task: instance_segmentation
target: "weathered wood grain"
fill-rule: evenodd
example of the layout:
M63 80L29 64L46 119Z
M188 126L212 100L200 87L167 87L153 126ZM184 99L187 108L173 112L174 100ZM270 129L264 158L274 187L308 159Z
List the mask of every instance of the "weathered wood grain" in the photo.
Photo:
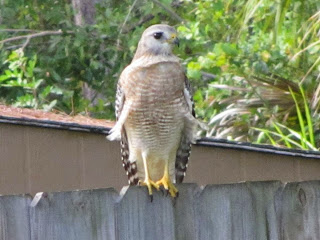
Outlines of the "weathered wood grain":
M257 182L255 183L246 183L222 185L208 185L203 191L200 196L199 202L196 207L198 208L199 220L197 230L198 239L203 240L210 240L214 239L225 240L237 240L235 239L249 240L278 239L277 220L274 204L274 197L281 184L276 182L262 183Z
M10 196L0 196L0 240L29 240L30 238L29 211L29 205L31 201L31 197L27 195L14 195Z
M152 203L145 187L131 187L126 190L122 190L124 195L120 202L118 203L116 208L117 214L116 227L118 235L116 239L123 240L142 240L146 239L159 240L175 240L174 224L173 201L170 197L163 196L161 192L154 191Z
M282 235L281 239L286 240L316 240L320 239L320 181L307 181L309 182L293 183L287 184L285 188L282 196L281 217L281 229Z
M281 182L275 181L268 182L247 182L246 185L250 191L253 202L252 210L254 214L254 222L251 222L256 230L256 239L263 240L275 240L280 239L280 225L279 227L280 218L278 212L280 203L279 200L284 186Z
M250 182L222 185L208 185L204 189L194 184L184 184L178 185L180 196L175 200L155 190L152 203L145 187L134 187L126 188L119 194L112 189L101 189L80 191L45 193L39 195L32 200L29 195L13 196L0 196L0 240L129 240L256 240L320 240L320 181L312 181L296 183L283 184L277 181L269 182Z
M100 189L98 190L93 190L51 193L44 195L36 205L30 207L31 237L32 240L104 240L115 240L115 219L114 204L118 195L113 189Z
M175 228L176 240L193 240L197 239L196 232L197 222L197 218L198 218L195 206L196 206L199 200L199 197L201 190L196 184L180 184L178 186L179 192L179 196L174 204Z
M232 185L208 185L203 191L199 200L198 211L197 211L200 217L197 230L199 239L204 240L214 239L225 240L242 239L251 240L255 240L255 230L252 223L254 222L254 215L252 209L253 202L248 189L245 183Z

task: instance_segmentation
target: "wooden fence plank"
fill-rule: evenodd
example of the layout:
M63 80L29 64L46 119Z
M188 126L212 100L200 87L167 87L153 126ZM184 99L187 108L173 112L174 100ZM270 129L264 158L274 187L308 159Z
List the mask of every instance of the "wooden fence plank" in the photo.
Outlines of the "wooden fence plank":
M118 204L117 207L117 224L116 228L118 233L117 239L122 240L175 240L173 205L172 200L170 196L164 197L161 192L154 191L153 202L150 201L150 197L148 195L146 187L131 187L123 191L124 196Z
M284 190L282 198L281 230L283 235L281 239L288 240L302 240L300 239L316 240L320 239L320 181L307 181L309 182L293 183L287 184Z
M29 214L29 210L28 206L31 201L31 197L27 195L18 195L14 196L0 196L0 240L30 240L30 233Z
M277 221L274 203L274 197L281 184L276 182L262 183L245 183L225 185L208 185L203 191L200 196L198 207L199 220L197 232L200 240L210 240L214 239L225 240L249 240L278 239Z
M256 239L263 240L280 240L280 219L278 211L280 205L279 200L281 196L284 187L282 183L278 181L271 181L269 182L247 182L246 184L250 191L254 203L252 207L254 214L254 220L253 224L256 231Z
M175 221L175 232L176 240L193 240L197 239L196 233L197 221L197 214L196 210L194 206L197 204L201 190L196 184L181 184L177 186L179 190L179 196L173 206L174 207Z
M198 232L200 240L210 240L214 239L225 240L241 239L250 240L255 240L255 230L252 224L254 220L254 215L252 209L253 203L248 189L244 183L240 184L230 185L208 185L203 191L199 200L198 212L199 216Z
M174 201L170 196L165 196L160 192L155 191L152 203L145 187L131 187L126 189L120 195L112 189L103 189L42 194L32 200L30 196L0 196L0 240L136 240L269 240L316 240L320 239L320 181L309 181L284 185L276 181L270 182L251 182L223 185L208 185L203 190L195 184L179 184L180 197Z
M49 193L47 195L43 195L39 202L35 206L31 206L30 210L31 224L31 239L34 240L89 240L115 240L114 204L118 195L113 189L100 189L96 190L92 190L65 192Z

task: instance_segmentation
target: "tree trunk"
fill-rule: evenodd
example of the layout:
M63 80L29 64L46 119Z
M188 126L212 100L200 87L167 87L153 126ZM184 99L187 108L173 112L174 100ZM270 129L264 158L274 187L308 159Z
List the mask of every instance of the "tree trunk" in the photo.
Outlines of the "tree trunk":
M101 1L99 0L72 0L72 4L75 11L75 24L78 26L82 26L86 24L90 24L88 25L94 24L95 20L95 4Z
M77 26L91 25L95 23L95 13L96 15L95 7L96 3L100 2L102 0L72 0L73 10L74 8L75 14L74 21ZM91 103L92 107L93 106L97 104L97 99L99 98L103 99L104 97L99 93L93 89L85 82L82 87L82 94L84 98L88 99Z

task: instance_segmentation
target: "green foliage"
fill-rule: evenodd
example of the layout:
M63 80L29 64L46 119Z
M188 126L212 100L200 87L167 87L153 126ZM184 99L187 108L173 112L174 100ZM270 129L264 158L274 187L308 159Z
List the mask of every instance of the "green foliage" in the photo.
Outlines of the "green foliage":
M44 79L38 79L34 76L35 68L37 61L36 55L30 59L29 59L23 55L23 51L19 50L15 51L12 51L7 60L3 63L7 65L7 68L1 76L0 74L0 90L1 96L6 96L6 101L16 106L21 107L41 108L47 111L51 110L57 103L57 99L51 100L48 98L50 94L62 94L61 90L53 86L49 86L43 87Z
M262 133L257 140L256 143L260 143L264 141L263 140L264 135L266 135L272 144L278 146L285 146L289 148L296 147L301 149L310 150L319 150L315 142L314 129L315 124L312 119L310 112L310 108L307 101L304 91L300 86L300 90L303 101L304 109L304 115L302 114L302 110L296 97L294 92L290 89L290 93L294 101L297 113L298 120L300 128L299 131L297 131L282 124L277 122L272 122L272 126L274 130L259 128L254 128L252 129L257 130ZM305 123L306 120L307 126Z
M208 121L211 128L205 135L220 138L265 143L278 144L275 139L263 138L254 128L264 129L270 136L270 131L282 135L276 129L282 129L275 122L295 131L300 128L303 139L309 134L311 146L315 149L320 147L318 136L314 136L313 131L318 133L319 127L315 122L311 127L312 120L319 119L319 92L320 86L318 77L320 68L319 48L320 44L317 36L320 29L320 5L318 1L259 1L255 0L245 1L204 1L194 2L195 9L195 16L191 18L186 26L178 28L185 38L196 39L192 60L188 59L187 72L189 77L196 80L198 88L196 99L197 114ZM302 141L299 146L286 144L287 147L297 147L306 148L306 144ZM307 126L308 132L304 131L302 125ZM294 106L303 103L299 109ZM303 13L296 10L304 8ZM300 92L300 84L304 90ZM292 98L296 93L298 98ZM198 48L198 44L205 47Z
M70 1L20 0L15 1L3 0L0 10L0 91L2 102L28 107L50 109L53 107L71 114L88 113L92 116L102 118L114 118L114 101L116 82L122 69L131 61L138 41L144 29L150 25L158 23L167 23L177 28L181 39L181 46L175 53L181 58L194 88L194 97L197 115L209 123L210 129L202 134L208 136L310 149L319 148L319 128L320 86L319 81L320 71L319 42L320 20L320 1L286 0L282 1L260 0L207 0L203 1L185 0L172 0L160 1L165 7L159 5L153 0L134 1L130 0L119 1L113 0L101 1L97 6L93 25L76 26L74 22L74 10ZM23 35L30 35L50 30L56 33L1 43L1 40ZM95 94L89 97L83 91L88 88ZM11 29L20 29L20 31L8 31ZM178 21L179 17L185 21Z
M114 0L102 1L96 5L95 23L91 25L76 26L74 22L74 10L70 1L19 0L15 1L4 0L0 9L0 41L23 35L30 35L50 30L57 32L61 29L61 33L49 34L39 37L32 37L0 44L0 62L4 62L13 50L23 49L24 55L29 59L37 55L37 66L35 74L36 79L44 79L41 86L45 87L54 86L60 89L62 93L54 107L69 114L88 113L94 117L114 119L114 102L116 82L122 70L130 63L143 30L149 25L161 22L166 22L173 25L177 23L169 14L151 1L137 1L132 11L130 11L133 1L127 0L120 3ZM89 90L95 94L89 98L84 98L84 86L88 86ZM2 93L2 100L7 103L13 103L10 96ZM3 63L0 67L0 74L7 70L7 65ZM150 19L144 24L139 22L147 17ZM34 104L28 107L39 107ZM19 29L16 31L8 31L12 29Z

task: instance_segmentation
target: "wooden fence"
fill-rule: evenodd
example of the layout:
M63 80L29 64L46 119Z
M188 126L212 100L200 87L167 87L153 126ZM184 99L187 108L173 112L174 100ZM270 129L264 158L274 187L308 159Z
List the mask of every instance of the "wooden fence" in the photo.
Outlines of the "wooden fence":
M28 195L0 196L0 240L116 240L174 240L268 240L288 239L293 240L320 240L320 181L312 181L284 184L275 180L269 182L247 182L235 184L217 185L208 185L203 189L194 184L183 184L178 186L180 193L179 198L175 201L159 192L155 193L154 199L151 203L145 187L132 187L125 189L119 194L114 189L102 189L66 192L46 193L39 193L33 199Z

